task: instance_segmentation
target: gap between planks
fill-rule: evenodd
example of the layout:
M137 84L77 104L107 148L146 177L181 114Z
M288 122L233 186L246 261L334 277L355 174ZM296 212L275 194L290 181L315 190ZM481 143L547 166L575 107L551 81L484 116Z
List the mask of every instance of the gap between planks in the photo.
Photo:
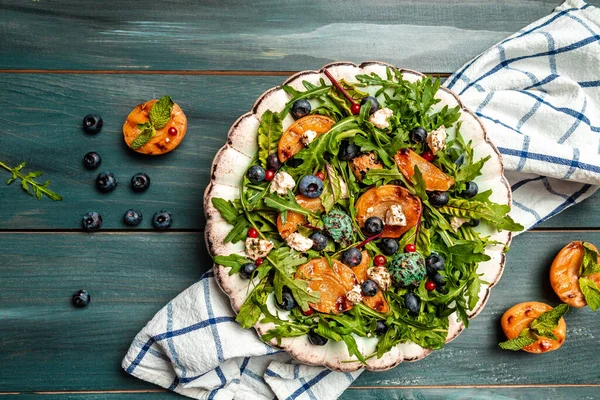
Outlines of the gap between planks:
M510 385L494 384L487 385L484 384L480 385L411 385L403 386L399 385L395 386L350 386L347 390L363 390L367 389L388 390L433 389L517 389L540 388L567 388L600 387L600 384L514 384ZM12 392L0 392L0 396L5 395L37 394L42 395L56 395L79 394L125 394L148 393L163 393L169 391L165 389L141 389L139 390L108 390L56 391L34 391Z
M225 76L290 76L301 71L268 71L246 70L81 70L25 69L0 69L0 74L47 74L100 75L202 75ZM447 78L452 74L437 72L423 72L427 75L439 76L441 78Z

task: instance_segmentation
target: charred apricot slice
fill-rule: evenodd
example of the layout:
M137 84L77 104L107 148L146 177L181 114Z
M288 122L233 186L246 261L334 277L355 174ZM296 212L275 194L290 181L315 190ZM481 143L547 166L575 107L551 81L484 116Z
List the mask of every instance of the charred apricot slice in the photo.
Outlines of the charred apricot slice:
M317 133L317 137L322 134L327 133L335 123L335 121L328 117L316 114L312 114L299 119L289 126L285 132L283 133L278 145L278 154L279 160L283 163L304 148L304 146L301 142L302 133L311 130Z
M365 221L370 217L376 216L385 221L385 215L392 205L400 205L407 221L407 226L399 226L385 225L382 234L382 238L398 238L417 224L420 215L422 211L422 205L419 199L409 193L408 190L398 185L383 185L378 188L372 187L360 196L355 205L357 214L356 218L359 226L364 227Z
M383 292L379 290L376 295L371 297L365 295L362 302L368 307L372 309L381 313L387 313L390 309ZM357 278L359 283L361 283L369 279L367 273L368 268L371 266L371 260L369 255L367 251L362 251L362 260L360 264L352 268Z
M407 179L412 180L415 165L418 166L426 185L426 190L433 191L447 191L455 182L453 178L446 174L434 165L410 149L400 149L394 158L400 171Z
M579 241L575 241L566 245L558 254L554 260L550 269L550 282L553 289L562 302L574 307L579 308L586 306L587 304L579 285L580 272L584 253L583 242ZM600 285L600 273L589 275L588 278L594 281L595 285ZM597 251L596 247L588 243L591 248Z
M145 145L133 150L140 153L151 155L159 155L167 153L173 150L178 146L185 136L187 128L187 118L181 109L178 104L174 103L171 113L171 118L167 124L162 128L157 130L155 136L150 139ZM154 99L145 103L138 105L128 116L123 126L124 139L127 145L131 148L133 141L139 136L140 131L137 125L149 122L149 112L158 100Z
M320 292L320 299L318 303L311 303L310 306L319 312L336 314L350 310L354 305L346 298L346 293L359 283L352 269L337 260L332 260L331 267L325 257L312 260L298 268L294 278L300 279L304 279L308 281L308 286L311 290Z
M544 303L538 302L526 302L515 305L505 312L501 319L501 325L504 332L508 339L513 339L519 336L523 329L528 328L532 322L542 314L552 310L552 307ZM535 342L525 347L521 350L532 353L544 353L558 349L563 343L566 338L566 323L562 317L557 327L552 331L558 340L542 337Z
M356 157L349 162L350 167L353 173L357 179L361 182L364 178L367 172L372 169L382 169L383 165L378 161L377 157L374 152L368 152L370 153L365 153Z
M307 223L306 217L303 215L296 212L288 211L287 214L286 223L284 224L280 213L277 219L277 226L280 236L285 239L286 238L298 229L298 225L302 225ZM324 211L324 209L320 198L311 198L301 195L297 195L296 200L301 207L314 212Z

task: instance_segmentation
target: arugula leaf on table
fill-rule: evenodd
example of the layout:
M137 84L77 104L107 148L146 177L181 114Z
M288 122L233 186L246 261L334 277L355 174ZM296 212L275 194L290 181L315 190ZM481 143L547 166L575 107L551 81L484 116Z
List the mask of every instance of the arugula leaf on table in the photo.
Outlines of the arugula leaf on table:
M25 192L35 197L40 201L43 195L54 201L60 201L64 199L57 193L49 189L50 181L48 180L42 184L35 181L34 179L42 175L42 171L34 171L30 172L25 175L21 171L26 165L25 161L14 168L10 167L1 161L0 166L1 167L9 171L13 176L7 180L7 185L9 185L17 179L21 179L21 186Z
M258 130L258 146L259 144L258 157L261 165L266 168L266 164L269 154L277 151L279 141L282 135L282 123L279 114L273 112L267 109L263 114Z

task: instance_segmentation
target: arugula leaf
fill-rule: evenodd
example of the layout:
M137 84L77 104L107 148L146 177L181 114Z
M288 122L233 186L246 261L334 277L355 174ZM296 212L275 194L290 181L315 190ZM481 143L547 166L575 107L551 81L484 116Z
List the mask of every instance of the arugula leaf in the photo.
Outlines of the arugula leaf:
M265 281L261 281L254 289L242 306L236 318L236 320L243 328L248 329L254 326L258 321L262 313L262 306L266 303L269 293L266 289L266 285Z
M583 294L588 306L592 311L596 311L600 306L600 288L596 285L594 281L588 278L582 277L579 280L580 288Z
M249 221L244 218L237 218L235 224L233 228L227 235L224 239L224 243L236 243L245 238L247 233L247 229L250 225Z
M157 130L161 129L166 126L171 118L171 114L174 104L173 100L168 96L163 96L156 102L150 110L149 114L149 118L152 125Z
M135 150L140 148L150 141L151 138L155 136L156 132L154 127L149 123L151 122L147 122L143 124L137 124L138 129L140 130L140 134L136 138L131 144L131 148Z
M569 306L566 304L561 304L556 307L551 310L552 311L545 312L533 321L531 323L529 329L535 333L539 336L541 336L556 340L556 336L551 332L557 327L560 320L569 310Z
M228 275L232 275L238 273L242 266L247 263L251 261L247 258L237 254L231 254L227 256L215 256L214 261L216 264L231 268Z
M429 200L426 191L426 184L424 180L421 172L418 166L414 165L414 173L412 177L412 181L414 182L414 190L416 195L422 200Z
M529 329L524 329L518 337L513 339L508 340L504 342L499 343L499 347L504 350L518 351L525 347L534 343L538 340L529 336Z
M358 348L357 344L353 336L351 335L343 335L342 338L346 345L348 349L348 352L350 356L356 356L356 357L361 363L366 364L366 360Z
M491 206L486 203L474 200L453 198L450 198L448 204L438 208L440 213L463 218L474 219L483 219L494 225L500 230L519 231L523 229L523 226L517 223L507 214L510 210L510 206L495 204Z
M342 181L340 176L334 167L329 164L325 164L325 168L327 172L327 178L326 178L323 192L320 197L324 208L327 213L332 210L334 205L338 203L343 197L343 190L342 185L346 185Z
M589 243L585 242L583 243L584 253L582 262L581 273L581 277L587 277L591 275L596 273L600 273L600 266L598 263L598 253L591 247Z
M307 216L317 217L314 213L300 206L297 202L291 190L288 189L287 197L281 197L276 193L272 193L264 197L264 202L267 206L275 209L281 212L291 211Z
M486 162L491 158L491 156L487 156L474 163L468 164L470 165L465 165L461 168L460 168L456 177L456 181L464 181L466 182L471 181L481 174L481 170Z
M34 179L42 175L42 171L33 171L24 175L21 171L26 165L25 161L14 168L12 168L2 162L0 162L0 166L8 171L12 174L12 177L7 180L7 185L9 185L17 179L21 179L21 185L24 191L33 196L34 194L39 201L43 195L54 201L60 201L64 199L57 193L49 189L50 181L48 180L42 184L35 181Z
M381 184L387 184L393 181L399 181L409 188L413 186L407 182L403 174L400 173L397 166L395 165L388 169L383 168L379 169L371 169L368 171L363 179L363 184L370 185L381 182Z
M261 165L266 168L267 159L269 155L277 150L279 141L282 135L282 124L279 115L267 109L263 114L258 130L258 146L259 144L258 157Z
M290 86L286 85L280 86L283 90L292 95L292 98L288 102L284 108L279 114L280 119L283 120L287 115L290 111L292 107L294 102L301 99L305 99L318 98L328 93L332 85L327 85L323 79L321 79L321 85L319 86L312 85L311 88L304 92L300 92L294 89ZM307 83L306 81L302 83Z
M307 292L308 282L302 279L295 279L291 277L296 262L306 263L307 258L300 258L294 261L287 253L288 257L285 256L283 251L288 247L280 247L277 252L271 252L266 258L273 266L275 270L275 275L273 281L274 290L277 300L281 303L283 287L287 287L290 291L300 307L305 311L309 309L309 303L317 303L320 298L320 292Z
M221 215L226 221L230 223L234 223L239 216L240 212L232 201L228 201L221 198L212 198L212 203L215 208L219 211Z

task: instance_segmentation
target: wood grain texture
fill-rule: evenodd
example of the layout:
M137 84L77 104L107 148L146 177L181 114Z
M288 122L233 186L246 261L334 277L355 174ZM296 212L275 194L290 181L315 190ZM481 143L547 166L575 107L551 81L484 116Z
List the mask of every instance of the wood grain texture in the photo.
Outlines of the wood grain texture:
M121 218L128 208L141 209L145 219L138 228L151 229L151 215L163 208L174 213L173 229L203 229L205 220L202 204L203 192L210 178L210 168L214 155L225 142L228 130L235 120L250 109L257 98L266 90L283 82L285 78L278 76L218 76L74 75L0 74L0 91L10 94L0 99L0 160L14 166L25 160L31 170L44 170L43 178L52 180L52 188L64 197L63 202L39 201L24 194L16 182L9 187L3 183L11 175L0 169L0 229L26 230L39 229L80 229L81 217L89 211L98 211L103 217L105 229L126 229ZM126 147L122 138L122 124L135 105L164 94L170 94L187 114L189 126L187 136L176 150L166 155L154 157L139 155ZM572 228L600 226L595 210L600 203L599 193L574 209L561 214L542 226ZM105 169L114 172L120 184L114 192L104 195L95 189L95 176ZM104 127L98 135L85 134L81 128L82 117L91 112L98 112L104 118ZM129 180L136 172L147 172L153 183L146 193L136 194L129 187ZM104 158L101 167L94 171L83 169L82 158L89 151L97 151Z
M164 304L186 287L195 282L208 267L208 259L201 235L188 233L142 234L99 233L91 235L80 233L17 234L0 233L2 277L0 284L0 391L113 390L149 389L155 387L128 376L120 368L120 362L133 337ZM559 304L548 283L548 269L554 256L567 241L579 239L600 243L600 233L532 233L515 238L503 279L493 291L486 309L472 323L471 327L445 348L416 363L405 363L390 371L378 373L364 372L354 384L359 387L545 384L600 384L600 361L593 349L597 342L600 320L589 309L573 310L567 315L568 338L561 350L540 356L523 353L503 352L496 347L504 339L498 324L502 313L517 302L533 300ZM70 306L70 295L80 287L89 290L93 300L87 309L75 309Z
M334 0L281 1L276 4L268 1L200 1L179 0L166 3L137 3L124 0L113 1L109 4L92 0L23 2L12 0L1 0L0 9L0 68L87 69L121 69L134 70L167 69L300 70L317 68L328 62L344 60L358 62L369 60L378 60L423 71L452 72L474 56L528 24L550 13L561 0L509 0L494 2L476 0L374 1L364 4ZM590 0L590 4L600 4L600 0Z

